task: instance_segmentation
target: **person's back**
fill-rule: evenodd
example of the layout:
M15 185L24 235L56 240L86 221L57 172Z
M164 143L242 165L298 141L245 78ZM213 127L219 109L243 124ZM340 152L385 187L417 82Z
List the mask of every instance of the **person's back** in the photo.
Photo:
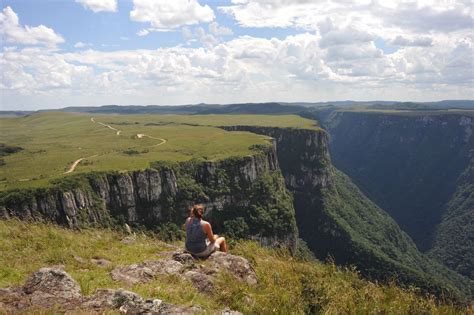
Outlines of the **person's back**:
M206 257L213 253L214 251L219 249L224 252L227 252L227 245L224 237L219 237L218 235L214 235L210 223L202 220L204 209L202 205L195 205L190 216L185 222L186 234L186 239L185 246L187 251L196 256L201 257Z
M204 231L203 224L202 220L198 218L192 217L186 225L186 241L185 246L188 251L194 253L199 253L204 251L207 247L206 240L208 236Z

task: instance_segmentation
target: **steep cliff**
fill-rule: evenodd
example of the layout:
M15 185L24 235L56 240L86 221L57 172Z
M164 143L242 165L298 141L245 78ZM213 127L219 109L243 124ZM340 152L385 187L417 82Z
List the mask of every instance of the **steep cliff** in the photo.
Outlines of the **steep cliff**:
M254 154L250 156L232 158L214 162L192 161L181 163L152 163L150 169L124 172L93 173L68 177L54 182L51 188L7 191L0 193L0 216L53 222L73 227L92 226L111 226L124 223L154 229L164 224L173 223L180 226L188 214L188 207L195 201L204 203L207 207L206 216L212 217L213 225L216 232L225 232L235 237L258 238L264 242L288 245L294 250L297 237L297 232L291 196L285 187L273 146L259 146L254 149Z
M430 292L463 296L458 289L470 295L470 282L453 272L429 259L418 251L412 240L404 233L390 216L372 202L343 174L332 166L329 153L329 135L323 130L245 126L221 127L233 131L248 131L273 137L277 143L277 154L287 187L293 193L298 229L302 238L318 258L325 259L329 256L333 257L338 264L352 264L357 266L361 273L374 279L393 280L406 284L414 284Z
M334 165L350 176L367 195L394 218L403 230L411 236L421 251L433 251L433 256L451 268L473 279L474 261L472 256L474 231L472 227L474 209L470 197L474 183L469 165L474 153L474 114L468 111L416 112L369 112L337 111L319 113L321 120L331 135L331 152Z

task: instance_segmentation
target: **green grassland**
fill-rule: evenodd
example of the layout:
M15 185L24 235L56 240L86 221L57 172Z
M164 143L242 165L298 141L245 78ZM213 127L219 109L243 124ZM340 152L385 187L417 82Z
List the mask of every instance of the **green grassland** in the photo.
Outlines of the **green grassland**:
M127 287L125 283L113 281L108 273L117 266L159 259L160 255L170 251L169 246L153 235L138 234L134 243L126 244L120 242L126 235L119 231L90 229L81 231L76 231L39 223L27 223L14 220L0 221L0 288L22 284L30 274L45 266L64 265L65 270L80 284L83 295L93 294L97 288L115 288L124 287L148 298L158 298L170 303L185 305L201 305L205 313L211 314L227 306L247 314L432 314L457 314L468 313L473 310L464 309L440 302L429 296L421 297L415 289L401 289L394 285L382 285L362 279L355 270L337 268L333 263L321 263L306 256L292 257L286 251L264 248L252 242L231 242L230 253L246 257L255 269L259 282L255 288L237 280L229 275L223 275L217 279L216 290L210 296L199 292L187 281L173 275L159 276L151 282ZM89 262L90 258L104 258L112 262L109 266L102 267ZM179 242L174 245L183 246Z
M252 154L251 146L258 144L269 145L268 137L245 132L228 132L216 127L226 125L254 125L301 128L318 128L313 121L293 115L280 116L262 115L207 115L203 116L167 115L90 115L52 112L54 113L39 113L24 117L10 118L0 118L0 142L9 146L20 146L23 150L0 157L0 190L14 188L37 187L46 186L50 180L79 173L85 173L93 171L130 170L147 168L154 161L184 161L192 159L217 160L233 156L240 156ZM64 174L77 159L84 158L72 173ZM98 123L112 126L114 130ZM149 135L140 138L138 134Z

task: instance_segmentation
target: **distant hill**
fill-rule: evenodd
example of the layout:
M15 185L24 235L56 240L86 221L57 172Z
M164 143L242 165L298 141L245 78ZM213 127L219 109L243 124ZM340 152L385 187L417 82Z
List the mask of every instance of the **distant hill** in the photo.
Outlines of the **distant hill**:
M104 114L189 114L187 115L199 114L297 114L329 107L334 107L360 109L403 110L412 110L416 111L421 110L474 109L474 100L445 100L437 102L408 102L386 101L354 101L349 100L345 101L311 102L276 102L254 103L222 104L212 104L178 105L174 106L168 105L114 105L92 106L75 106L56 109L52 109L33 111L0 111L0 116L21 116L28 115L35 112L49 112L53 111L70 112Z

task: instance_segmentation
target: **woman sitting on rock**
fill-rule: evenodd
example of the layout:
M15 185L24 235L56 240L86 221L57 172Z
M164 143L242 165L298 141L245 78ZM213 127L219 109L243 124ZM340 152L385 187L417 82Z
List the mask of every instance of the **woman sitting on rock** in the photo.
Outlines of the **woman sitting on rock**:
M202 204L198 204L193 206L190 216L187 219L185 223L186 233L186 240L185 244L186 250L196 257L207 257L215 251L219 249L224 252L227 252L227 245L224 237L220 237L217 235L213 234L212 228L210 223L202 219L204 208Z

